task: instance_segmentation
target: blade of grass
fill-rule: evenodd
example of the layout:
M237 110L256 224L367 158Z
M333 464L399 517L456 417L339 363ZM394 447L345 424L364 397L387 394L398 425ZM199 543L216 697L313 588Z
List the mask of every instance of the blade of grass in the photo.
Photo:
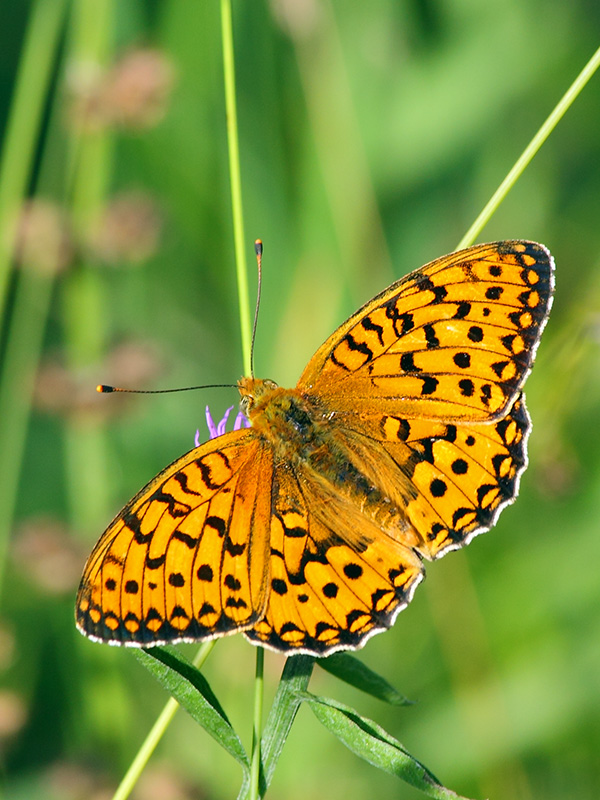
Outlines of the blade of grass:
M41 355L44 334L54 284L53 269L49 264L43 274L29 264L17 274L12 314L6 328L6 342L0 380L0 473L4 476L0 486L0 506L3 511L0 522L0 595L2 590L9 538L13 520L31 410L36 374ZM10 266L14 241L14 225L22 205L36 147L36 137L49 76L35 76L31 85L32 72L45 68L49 73L59 43L65 9L60 1L51 11L43 0L36 5L30 24L34 28L26 34L25 51L20 63L18 82L9 119L7 135L3 150L0 184L0 286ZM49 150L48 142L52 137L49 132L42 154L36 191L45 185L45 177L55 152ZM60 114L58 98L54 95L52 102L48 132L55 130Z
M16 224L30 178L40 124L53 64L59 44L66 5L62 0L37 0L32 9L11 106L0 166L0 317L3 310L15 240ZM52 277L27 270L18 275L12 315L7 330L4 362L0 379L0 471L4 477L0 485L0 506L3 510L0 525L0 596L2 589L9 535L12 525L33 394L35 374L40 357L45 327L54 282Z
M41 121L53 67L59 44L67 5L65 0L36 0L32 6L9 115L0 166L0 319L4 308L15 239L16 218L27 190L27 185L30 179Z
M135 650L134 655L161 683L185 710L220 744L232 755L245 770L249 770L250 762L242 744L210 686L200 671L174 647L163 646L145 650ZM211 649L206 644L201 648L200 661L204 661Z
M221 26L226 114L232 207L235 256L238 287L238 294L244 374L251 375L251 327L246 255L246 246L244 228L238 134L235 79L234 49L231 4L230 0L221 0Z
M515 163L471 226L457 245L457 251L472 244L536 154L600 65L600 48L598 48L552 111Z

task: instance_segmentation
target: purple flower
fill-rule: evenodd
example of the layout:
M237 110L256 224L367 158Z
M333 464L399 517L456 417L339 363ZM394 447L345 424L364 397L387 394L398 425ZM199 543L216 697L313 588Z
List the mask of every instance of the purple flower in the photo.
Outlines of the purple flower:
M233 408L233 405L227 409L222 419L215 425L208 406L206 406L206 417L207 425L209 430L210 438L213 439L224 434L226 429L226 425L229 415ZM233 430L238 430L244 427L248 428L252 425L242 412L239 412L234 422ZM195 446L197 447L201 444L199 430L197 430L195 437Z

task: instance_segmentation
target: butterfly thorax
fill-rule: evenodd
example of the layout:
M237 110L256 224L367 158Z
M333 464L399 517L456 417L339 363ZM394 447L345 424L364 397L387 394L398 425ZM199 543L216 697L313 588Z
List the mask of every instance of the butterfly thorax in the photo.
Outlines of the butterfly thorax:
M251 422L253 429L271 445L276 463L298 468L302 472L352 498L363 506L363 513L368 513L366 506L381 510L383 503L385 510L384 516L395 516L388 499L372 480L353 461L351 451L346 447L334 414L319 401L305 395L296 389L283 389L271 381L243 378L238 384L242 398L242 408Z
M252 424L253 429L271 443L277 459L284 458L290 461L305 460L315 457L318 452L330 444L333 433L331 425L331 415L313 401L308 399L295 389L283 389L272 381L249 378L242 378L238 384L242 399L241 404L242 409Z

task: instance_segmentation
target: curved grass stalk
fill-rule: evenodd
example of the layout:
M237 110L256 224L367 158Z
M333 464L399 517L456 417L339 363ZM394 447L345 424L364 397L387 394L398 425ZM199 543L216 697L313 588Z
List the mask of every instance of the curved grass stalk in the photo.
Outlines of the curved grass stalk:
M483 209L457 245L457 250L470 246L493 215L533 158L596 71L600 65L600 46L570 86L515 163Z

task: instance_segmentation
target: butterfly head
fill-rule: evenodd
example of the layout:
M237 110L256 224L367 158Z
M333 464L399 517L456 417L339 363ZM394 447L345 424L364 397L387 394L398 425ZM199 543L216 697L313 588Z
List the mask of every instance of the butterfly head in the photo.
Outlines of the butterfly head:
M240 406L242 411L247 418L251 420L257 406L262 405L261 401L263 401L277 389L279 388L277 383L268 379L257 379L253 377L242 377L238 382L238 387L241 397Z

